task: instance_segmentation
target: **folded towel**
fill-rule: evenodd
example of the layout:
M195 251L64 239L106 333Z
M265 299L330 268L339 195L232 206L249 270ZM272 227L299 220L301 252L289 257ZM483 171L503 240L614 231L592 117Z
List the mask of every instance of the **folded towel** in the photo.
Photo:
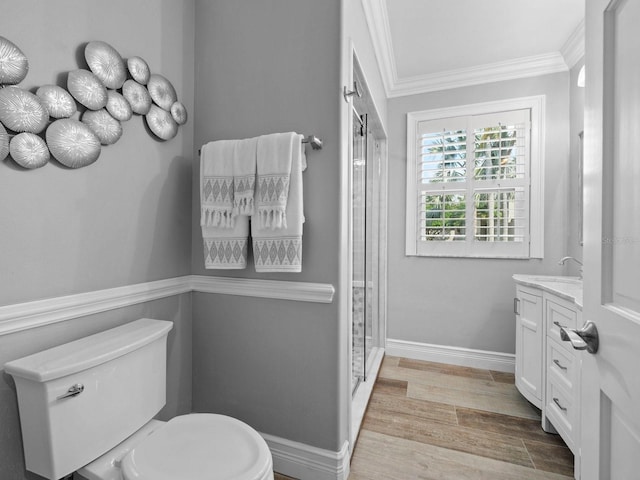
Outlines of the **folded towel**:
M303 209L303 193L302 172L306 167L306 159L302 144L303 135L293 134L291 138L291 165L288 180L289 185L286 206L281 218L286 220L286 227L284 223L280 228L274 228L273 222L274 218L270 218L271 222L264 223L260 221L263 217L259 210L260 206L258 202L256 214L251 218L251 229L255 267L257 272L301 272L302 264L302 238L304 218ZM273 188L275 183L267 181L258 182L256 189L256 201L261 198L274 198L270 191L264 196L263 188Z
M294 143L299 144L299 135L292 132L280 133L258 137L257 148L257 172L258 194L256 198L257 218L260 227L282 228L287 226L286 209L289 190L290 177Z
M241 215L252 215L254 211L254 194L256 179L257 138L251 138L249 139L239 140L235 147L233 161L234 201L233 212L234 216Z
M230 228L218 227L202 227L202 231L204 251L205 268L210 269L242 269L246 268L247 260L247 250L249 227L249 216L240 216L235 218L234 227Z
M232 228L234 224L233 213L233 164L234 152L237 142L236 140L223 140L207 143L201 148L200 167L201 207L201 226L228 228Z

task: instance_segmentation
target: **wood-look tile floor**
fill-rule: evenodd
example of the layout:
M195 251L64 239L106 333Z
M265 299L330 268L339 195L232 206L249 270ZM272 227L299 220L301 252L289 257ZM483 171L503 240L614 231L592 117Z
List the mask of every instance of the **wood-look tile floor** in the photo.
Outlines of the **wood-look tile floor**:
M352 457L349 480L467 479L472 480L573 479L573 455L559 436L545 433L540 427L540 412L528 403L517 391L512 374L386 356L383 361Z

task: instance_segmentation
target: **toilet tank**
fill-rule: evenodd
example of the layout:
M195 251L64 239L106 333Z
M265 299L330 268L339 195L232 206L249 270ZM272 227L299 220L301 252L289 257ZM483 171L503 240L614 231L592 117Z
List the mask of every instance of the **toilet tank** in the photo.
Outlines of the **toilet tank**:
M5 371L13 376L16 384L26 468L49 479L58 479L87 464L125 439L154 417L166 402L166 342L168 333L173 326L172 322L145 318L4 364Z

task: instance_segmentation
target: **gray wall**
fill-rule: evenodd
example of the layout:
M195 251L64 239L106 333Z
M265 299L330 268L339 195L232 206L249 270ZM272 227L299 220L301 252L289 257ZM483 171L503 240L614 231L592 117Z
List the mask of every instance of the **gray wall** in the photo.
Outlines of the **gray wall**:
M556 74L390 99L388 103L389 159L388 326L387 337L391 339L508 353L515 353L515 322L512 310L512 300L515 289L511 276L516 273L560 274L563 270L555 263L568 251L567 239L569 172L569 73ZM406 120L407 112L541 94L546 95L545 202L545 219L544 260L522 260L410 257L405 256Z
M339 277L339 170L340 34L340 1L289 0L252 1L196 0L196 109L195 116L194 151L210 140L251 137L275 132L294 131L304 134L316 134L325 141L322 151L307 151L308 167L304 174L304 194L305 216L302 272L298 274L256 274L251 256L246 271L204 270L199 217L198 163L193 163L192 272L196 274L338 284ZM193 405L195 411L231 413L263 432L335 451L339 449L346 436L343 399L348 395L338 380L340 366L338 307L339 295L328 305L198 294L194 298L193 312L194 344L193 353L194 375Z
M190 238L190 197L191 157L193 146L193 117L169 142L159 142L148 132L141 117L135 116L123 125L123 136L116 144L103 148L97 163L81 169L69 170L53 162L35 171L23 171L7 158L0 165L0 226L0 268L3 284L0 294L1 305L189 274ZM113 1L107 5L97 0L61 0L54 2L23 0L3 3L0 31L21 48L30 61L30 72L20 86L29 89L52 83L66 84L66 72L85 66L83 48L89 40L103 40L111 44L125 57L139 55L149 63L152 71L163 74L172 82L189 112L193 113L193 1L150 0L145 2Z
M90 40L103 40L114 46L125 58L136 54L144 58L154 72L161 73L171 81L192 117L175 138L167 142L155 141L139 115L123 124L124 134L117 144L103 148L98 162L86 168L71 171L54 162L36 171L24 171L8 159L0 162L0 306L190 274L191 220L191 158L193 152L194 72L194 0L99 1L95 0L23 0L2 3L0 34L17 44L30 60L30 71L21 86L30 90L45 84L66 85L66 72L85 66L82 47ZM143 316L174 320L175 327L169 339L168 403L161 416L165 418L191 410L191 294L187 294L0 337L0 364ZM2 371L0 389L0 479L36 478L23 471L22 447L13 380Z

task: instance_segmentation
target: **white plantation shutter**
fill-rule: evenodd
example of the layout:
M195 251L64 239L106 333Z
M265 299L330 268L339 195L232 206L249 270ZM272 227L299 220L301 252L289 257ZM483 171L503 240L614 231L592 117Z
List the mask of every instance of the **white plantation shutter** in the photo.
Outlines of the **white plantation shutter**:
M407 185L407 253L417 255L495 257L525 258L531 256L531 216L532 149L531 126L532 108L476 113L477 109L471 114L443 117L437 115L443 111L432 111L409 115L408 158ZM541 187L536 185L536 201Z

